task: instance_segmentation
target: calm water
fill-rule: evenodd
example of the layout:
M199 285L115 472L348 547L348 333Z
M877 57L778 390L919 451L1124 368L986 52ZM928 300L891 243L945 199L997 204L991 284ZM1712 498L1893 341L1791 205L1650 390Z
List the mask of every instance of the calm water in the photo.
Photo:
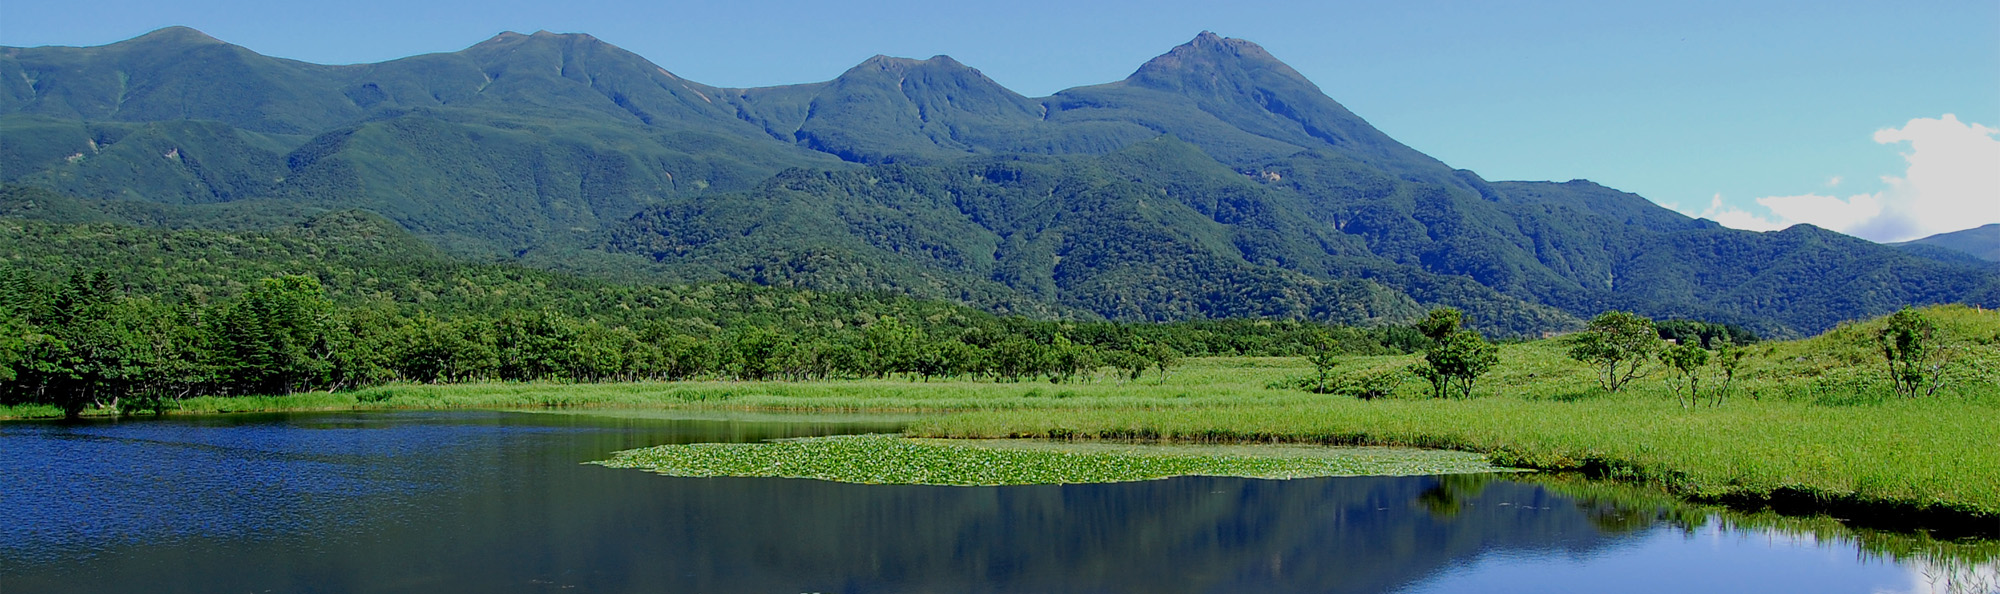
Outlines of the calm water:
M412 412L232 416L88 423L4 423L0 431L0 592L1106 592L1927 592L1922 569L1873 558L1844 543L1818 543L1768 532L1679 527L1625 510L1582 505L1535 485L1488 477L1346 478L1278 481L1194 477L1128 484L978 488L851 485L792 479L685 479L581 464L616 450L656 444L729 441L894 430L885 423L648 420L501 412Z

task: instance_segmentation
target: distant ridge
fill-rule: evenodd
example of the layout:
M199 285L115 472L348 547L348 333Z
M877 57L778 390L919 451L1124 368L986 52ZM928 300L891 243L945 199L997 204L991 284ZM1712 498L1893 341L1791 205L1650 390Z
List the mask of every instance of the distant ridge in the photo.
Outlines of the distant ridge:
M1990 262L2000 262L2000 222L1971 229L1939 234L1893 245L1905 246L1912 245L1924 245L1947 249L1966 254Z

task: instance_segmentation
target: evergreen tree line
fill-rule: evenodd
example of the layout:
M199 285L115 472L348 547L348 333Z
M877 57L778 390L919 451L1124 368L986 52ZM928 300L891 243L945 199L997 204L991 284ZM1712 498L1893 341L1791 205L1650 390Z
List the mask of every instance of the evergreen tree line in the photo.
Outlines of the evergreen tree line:
M158 409L171 400L203 395L225 396L345 390L398 381L439 383L476 381L819 380L842 378L965 379L1066 382L1087 380L1110 368L1127 381L1166 373L1181 356L1288 356L1331 351L1353 354L1398 353L1424 348L1428 339L1410 327L1354 328L1293 321L1209 320L1166 324L1038 320L890 299L820 298L768 288L690 292L739 301L727 307L682 307L657 315L621 304L598 315L568 313L553 307L468 308L449 301L335 300L315 276L284 275L259 279L229 296L205 300L134 293L105 272L75 272L64 278L0 268L0 404L47 403L77 414L90 406L116 406L124 410Z

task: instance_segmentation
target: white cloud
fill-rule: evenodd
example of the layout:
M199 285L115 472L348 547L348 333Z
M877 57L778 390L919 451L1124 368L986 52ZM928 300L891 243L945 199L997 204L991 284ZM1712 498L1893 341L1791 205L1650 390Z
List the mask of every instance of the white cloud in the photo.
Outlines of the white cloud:
M1940 232L1964 229L2000 221L2000 138L1995 138L2000 130L1976 124L1962 123L1951 113L1940 119L1913 119L1901 129L1885 129L1875 133L1874 141L1886 144L1909 142L1911 150L1903 155L1910 166L1903 177L1885 177L1892 215L1901 215L1907 222L1904 237L1870 238L1888 240L1912 239ZM1894 231L1894 221L1885 221L1883 233Z
M1770 231L1782 229L1789 226L1785 221L1763 217L1732 206L1725 206L1720 193L1715 194L1706 210L1699 212L1683 212L1688 215L1712 220L1730 228L1758 231Z
M1909 144L1909 151L1903 153L1908 166L1902 177L1883 176L1887 189L1873 194L1857 194L1842 198L1811 193L1757 198L1755 202L1771 212L1771 216L1761 216L1736 207L1723 205L1719 194L1702 216L1734 228L1766 231L1799 223L1808 223L1877 241L1901 241L2000 222L2000 137L2000 129L1962 122L1950 113L1939 119L1915 118L1900 128L1882 129L1872 136L1880 144ZM1826 186L1839 186L1843 176L1833 176Z
M1778 219L1794 223L1806 223L1825 228L1845 231L1865 223L1882 214L1884 207L1880 196L1873 194L1857 194L1844 199L1835 197L1808 193L1794 196L1773 196L1755 199L1757 203L1771 210Z

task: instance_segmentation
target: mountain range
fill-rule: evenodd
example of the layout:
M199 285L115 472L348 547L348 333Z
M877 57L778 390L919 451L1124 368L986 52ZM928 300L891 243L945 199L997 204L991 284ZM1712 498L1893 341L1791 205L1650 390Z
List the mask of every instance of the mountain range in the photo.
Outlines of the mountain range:
M1363 324L1402 321L1438 304L1461 307L1476 327L1507 336L1567 329L1606 309L1735 323L1777 336L1811 333L1908 304L1955 302L2000 305L2000 267L1942 249L1897 249L1805 225L1767 234L1733 230L1591 182L1491 182L1390 139L1255 43L1205 33L1142 65L1124 80L1026 98L945 55L922 60L876 56L825 82L741 90L703 85L587 34L505 33L466 49L371 64L330 66L273 58L177 26L102 47L0 48L0 183L0 213L60 220L204 227L257 227L350 208L377 212L450 253L630 279L685 282L727 280L831 290L883 290L1029 315L1161 320L1253 316Z
M1913 248L1917 246L1927 246L1967 255L1989 262L2000 262L2000 223L1996 223L1959 231L1943 233L1907 242L1896 244L1900 247Z

